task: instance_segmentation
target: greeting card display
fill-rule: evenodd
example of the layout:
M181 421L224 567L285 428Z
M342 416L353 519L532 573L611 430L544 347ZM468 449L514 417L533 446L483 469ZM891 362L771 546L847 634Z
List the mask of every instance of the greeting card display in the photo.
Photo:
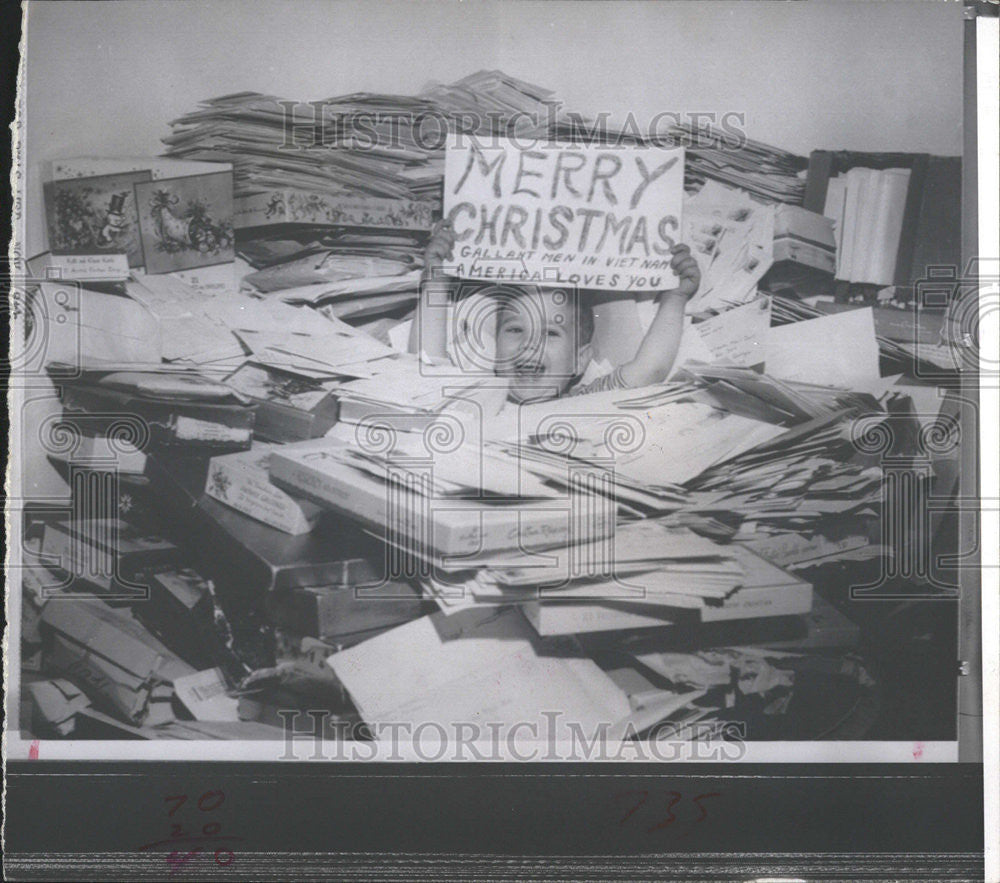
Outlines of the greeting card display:
M209 174L148 181L135 186L143 257L147 274L158 274L230 262L234 260L232 175L229 171Z
M119 174L51 181L44 186L45 205L50 249L53 255L96 256L126 255L129 267L140 266L143 260L134 185L151 181L149 170Z

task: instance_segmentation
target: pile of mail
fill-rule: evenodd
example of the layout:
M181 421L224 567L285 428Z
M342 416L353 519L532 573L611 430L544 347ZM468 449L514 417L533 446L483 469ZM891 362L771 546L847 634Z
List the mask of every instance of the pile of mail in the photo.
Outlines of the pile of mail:
M671 134L677 142L689 146L685 180L694 186L710 180L742 189L761 201L801 204L805 189L805 171L808 165L807 159L773 146L749 139L743 134L728 133L710 126L695 126L688 124L671 127Z
M767 716L786 712L802 662L796 647L825 650L857 639L813 621L826 609L804 571L821 563L865 560L886 553L876 539L885 481L878 457L866 453L858 435L883 421L898 378L881 376L881 360L907 351L879 328L872 308L830 311L768 293L778 203L801 201L803 159L750 140L734 147L718 132L679 126L670 135L688 148L682 234L701 268L701 286L689 304L675 372L661 384L512 406L503 377L473 374L407 352L427 233L440 210L444 143L430 144L416 122L437 117L456 132L496 134L569 136L574 128L551 93L495 70L409 96L355 94L302 105L251 92L214 98L172 124L169 157L231 163L235 184L235 258L192 272L142 272L68 288L48 279L37 287L59 354L76 345L81 363L47 365L75 446L59 459L63 473L118 472L147 496L115 512L113 545L104 522L49 518L36 530L41 561L26 571L24 631L35 676L30 695L45 731L71 736L84 720L143 738L226 738L279 732L279 709L317 700L366 724L484 719L537 722L550 707L585 728L606 723L621 737L670 721L679 731L751 705ZM607 325L648 327L655 304L643 297L617 299L596 318L595 351L607 363L630 359ZM49 604L35 590L41 583L80 595ZM99 579L80 575L93 556L103 564Z

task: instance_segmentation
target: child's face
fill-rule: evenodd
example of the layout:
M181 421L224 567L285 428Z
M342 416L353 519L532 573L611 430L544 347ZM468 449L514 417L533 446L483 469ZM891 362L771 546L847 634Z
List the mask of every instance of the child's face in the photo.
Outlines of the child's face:
M509 400L518 403L544 400L562 395L585 364L585 348L579 340L576 309L571 297L559 289L525 289L522 294L506 303L498 315L497 338L497 374L510 378Z

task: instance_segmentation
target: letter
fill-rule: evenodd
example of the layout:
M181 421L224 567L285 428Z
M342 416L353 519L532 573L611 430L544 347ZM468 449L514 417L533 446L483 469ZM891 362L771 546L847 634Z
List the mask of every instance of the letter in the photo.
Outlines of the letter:
M541 222L543 214L543 211L540 207L535 209L531 241L531 247L532 251L538 250L541 231Z
M565 137L571 141L580 140L586 143L599 143L606 140L607 132L607 121L611 114L607 112L600 112L591 128L587 127L586 122L578 112L570 112L565 121L569 127L569 132Z
M390 128L389 147L398 148L402 146L400 135L400 126L402 121L399 116L391 114L378 114L377 119L379 123L388 123Z
M619 237L619 252L621 252L626 237L632 220L631 216L627 215L619 222L613 213L607 212L605 219L604 230L596 247L597 252L601 250L609 233L616 237Z
M592 201L597 182L601 180L606 200L612 205L617 205L617 199L609 182L621 169L622 163L618 157L612 154L600 153L597 158L593 170L592 178L587 197L588 202ZM604 160L610 161L612 167L605 172L601 173L601 165Z
M571 737L570 759L593 761L593 749L599 744L600 749L597 759L602 760L607 759L607 741L610 725L606 722L600 722L596 727L591 741L587 742L582 727L578 721L568 721L567 723ZM576 750L579 742L584 750L582 755L577 755Z
M726 139L726 146L732 149L740 149L745 146L747 140L745 130L745 114L740 112L734 112L731 111L724 113L721 121L721 128L729 135L733 135L733 140ZM738 121L738 126L732 126L730 123L732 118Z
M622 147L623 143L630 144L631 139L640 143L644 141L644 136L633 114L630 111L624 123L618 130L614 144L615 147Z
M641 241L647 257L649 254L649 246L647 238L647 231L646 218L643 216L639 216L630 236L627 245L624 250L626 254L630 254L637 243Z
M363 737L367 730L367 725L362 721L356 721L350 724L350 736L344 735L343 741L350 739L352 761L365 760L373 760L378 754L378 743ZM358 755L358 748L365 748L369 752L367 757ZM339 730L342 722L336 724L339 739Z
M549 221L552 226L556 228L559 232L558 238L553 238L550 236L544 236L543 241L545 248L553 252L561 250L568 239L569 233L569 228L558 219L561 215L567 223L573 221L573 212L569 207L563 206L556 206L549 210Z
M560 174L562 174L565 189L575 196L581 196L580 192L573 187L570 181L571 174L582 169L586 164L586 156L579 151L559 151L556 158L556 164L553 176L550 197L554 200L557 196ZM580 164L573 166L566 165L571 158L578 160Z
M603 214L603 211L595 209L588 209L582 208L576 210L576 216L584 218L577 251L582 251L586 248L586 244L592 222Z
M311 120L307 123L295 123L295 109L300 103L296 101L283 100L277 102L282 108L282 124L284 139L277 149L290 150L322 146L322 136L324 128L322 122L322 112L325 102L321 101L312 102L313 112ZM307 134L312 137L306 141L298 139L298 134Z
M657 235L665 242L665 247L660 247L655 241L653 244L653 249L657 254L664 255L670 255L672 249L676 242L672 235L668 233L666 228L670 227L676 231L679 225L676 217L672 215L661 217L657 227Z
M667 131L661 135L659 128L659 123L661 118L667 118L673 121L670 124L676 126L681 124L681 114L674 112L660 112L651 119L648 132L648 136L651 143L657 146L664 147L674 146L669 134L669 126Z
M378 724L376 731L373 735L376 740L382 742L382 729L389 729L391 737L392 750L386 760L399 761L404 759L403 755L398 753L399 739L399 732L409 729L409 722L403 722L391 722Z
M528 213L524 208L515 205L508 207L503 226L502 232L500 238L500 247L505 247L508 239L508 234L512 235L519 247L525 248L526 244L521 231L523 226L527 222L529 217Z
M439 723L432 721L426 721L417 725L414 729L411 743L414 749L421 760L428 761L438 761L442 759L447 751L447 733L444 727ZM424 728L436 728L439 736L439 752L433 756L425 756L422 749L421 734Z
M531 754L527 756L522 755L514 749L516 745L515 736L516 732L522 728L527 728L536 742L538 739L538 728L537 723L520 721L513 724L508 731L507 742L508 751L517 761L529 761L534 760L537 756L537 749L533 749Z
M374 114L367 112L359 112L351 115L352 130L351 149L364 150L370 150L378 144L378 136L375 126L375 119ZM355 133L367 135L367 139L359 139Z
M558 719L563 713L559 711L541 711L542 715L546 720L546 728L548 750L541 760L558 760L562 759L557 749L557 743L556 735L558 723Z
M324 723L331 713L329 709L312 709L305 712L313 721L313 729L298 730L294 727L299 714L299 709L278 709L277 713L282 721L282 727L285 737L285 753L278 759L298 759L293 749L296 736L312 735L314 742L315 750L312 759L317 760L324 759L323 749L324 741Z
M413 132L414 142L422 149L431 151L443 149L448 141L448 122L441 112L433 111L420 113L416 118ZM437 139L429 142L424 140L424 122L428 119L433 119L436 124Z
M474 164L478 161L479 170L484 179L493 171L493 181L492 190L495 197L500 198L501 192L500 179L506 154L501 150L491 164L488 161L474 139L470 145L468 153L468 160L465 170L454 188L453 193L458 193L463 187Z
M482 242L486 230L490 230L490 238L489 243L492 247L497 245L497 232L496 228L502 207L498 205L494 210L491 218L487 219L487 205L482 205L480 215L480 228L475 240L475 244L478 245Z
M457 754L452 760L466 760L463 748L468 745L472 753L474 760L487 760L488 758L482 754L477 744L477 738L482 732L477 724L470 722L454 722L453 725L455 729L455 743L458 750ZM471 738L466 739L465 735L467 727Z
M463 202L454 206L449 213L447 220L454 227L456 236L456 241L462 241L469 238L473 235L473 228L470 228L459 234L455 221L460 212L467 212L473 220L476 216L476 211L474 205L468 202Z
M543 178L542 172L527 170L524 166L525 156L535 159L545 160L546 155L539 151L530 150L520 151L517 172L514 183L513 194L526 193L541 199L541 195L537 192L530 189L521 187L522 178L527 177L534 177Z
M527 150L536 143L537 139L533 135L527 144L521 144L518 140L517 129L517 124L521 118L527 118L532 124L532 129L537 128L537 121L529 114L523 111L516 111L508 120L505 131L506 136L513 146L522 151Z
M463 149L465 145L464 135L474 136L474 134L478 129L480 120L477 114L465 111L461 111L453 116L455 140L454 145L455 149Z
M651 173L647 172L646 167L641 157L637 156L635 158L638 169L643 180L635 190L630 201L630 209L635 209L649 185L660 177L667 171L675 165L678 160L678 156L675 156L665 162Z
M623 760L623 752L630 750L633 754L631 760L635 761L640 760L648 760L644 750L643 743L639 738L634 722L629 720L626 724L618 745L618 750L615 756L616 760Z

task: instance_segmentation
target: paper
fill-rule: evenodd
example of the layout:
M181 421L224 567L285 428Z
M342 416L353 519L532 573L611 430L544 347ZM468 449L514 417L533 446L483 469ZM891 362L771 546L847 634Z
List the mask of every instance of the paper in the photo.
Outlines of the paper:
M751 302L734 308L694 325L694 329L705 343L716 361L727 364L747 367L764 364L765 358L765 345L771 322L770 298L763 296Z
M51 181L43 185L49 247L53 255L101 256L114 254L127 256L128 267L142 266L143 261L135 187L151 180L149 171L142 171Z
M765 369L768 375L778 378L850 389L879 380L879 347L876 339L872 308L868 307L805 321L770 328L766 337L765 354Z
M770 267L773 260L775 210L773 205L762 205L749 198L747 193L708 180L699 192L685 201L683 241L689 245L701 271L702 277L698 292L689 300L686 311L690 314L712 309L720 310L750 301L755 297L757 284Z
M220 668L213 668L175 679L174 688L177 698L197 721L238 721L238 697L228 695L228 686Z
M142 247L143 261L147 274L156 274L228 263L234 261L233 198L232 172L222 171L207 174L164 179L136 184L134 189Z
M499 282L527 282L544 285L575 285L585 289L620 291L657 291L676 287L676 277L670 267L672 247L680 240L683 193L684 149L641 146L612 149L594 145L537 143L523 150L512 140L497 138L484 145L475 139L447 146L445 160L444 211L455 231L457 243L446 271L460 278Z
M485 728L487 724L510 726L522 721L546 728L543 711L560 710L560 723L577 722L588 732L601 723L612 725L630 713L627 697L590 659L543 655L534 641L534 632L518 610L466 610L447 618L439 614L417 620L330 657L328 663L349 692L368 724L436 721L447 727L456 722L479 722Z

